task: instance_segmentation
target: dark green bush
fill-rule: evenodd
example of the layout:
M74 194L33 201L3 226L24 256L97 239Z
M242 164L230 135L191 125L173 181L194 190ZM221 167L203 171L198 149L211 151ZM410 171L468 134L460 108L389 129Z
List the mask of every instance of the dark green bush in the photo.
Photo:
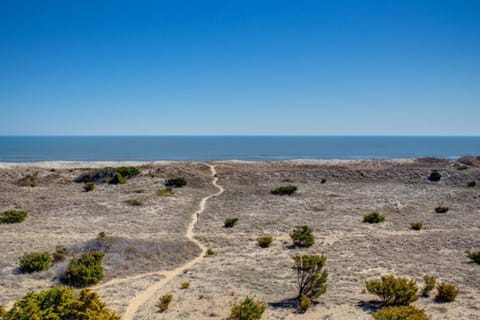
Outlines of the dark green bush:
M75 179L75 182L83 183L92 182L99 184L101 183L120 184L125 183L127 178L130 178L140 173L139 169L135 167L117 167L119 168L105 167L107 168L91 170L84 173Z
M436 170L432 170L432 172L430 174L428 179L435 182L440 181L441 177L442 177L440 173Z
M67 249L65 247L61 246L57 246L54 253L52 253L52 262L55 263L60 262L65 260L68 253Z
M385 219L385 217L381 214L377 212L373 212L369 214L368 214L363 217L363 222L366 223L370 223L370 224L383 222Z
M471 181L467 183L467 187L475 187L476 186L476 182L475 181Z
M271 189L271 194L276 195L291 195L297 191L297 187L293 185L287 185L289 186L284 186L278 187L272 190Z
M422 229L423 227L423 223L419 222L413 222L415 223L410 223L410 228L414 230L418 230L417 231Z
M449 208L444 206L439 206L434 209L436 213L444 213L448 212Z
M297 284L298 286L297 299L300 303L303 295L312 300L317 298L326 292L327 286L328 273L325 269L326 260L326 256L310 255L293 256L294 263L292 268L297 274Z
M393 307L388 307L380 310L372 314L373 318L376 320L430 320L431 318L425 314L424 309L418 309L412 306L391 306Z
M156 304L157 308L158 306L159 312L164 312L167 310L168 310L169 305L172 301L173 299L173 295L169 294L167 294L162 296L161 296L157 305Z
M423 278L425 285L422 291L422 295L425 296L429 296L430 292L435 288L436 283L436 279L434 276L428 275L424 275Z
M227 228L231 228L238 222L238 218L226 218L224 223L224 227Z
M51 256L49 252L34 252L32 253L24 254L19 260L19 269L21 272L28 273L43 271L47 270L51 264Z
M113 312L107 309L105 304L96 293L92 292L87 289L83 289L77 294L70 288L59 286L38 292L30 292L23 298L15 303L13 307L3 316L2 320L94 320L121 320L120 316Z
M263 248L266 248L270 246L272 242L272 237L270 236L260 236L262 237L258 237L257 240L258 245Z
M75 258L71 260L67 269L65 273L64 279L67 284L76 287L83 287L95 284L102 280L104 276L104 273L102 264L102 260L104 256L104 253L99 251L91 251L85 253L79 258Z
M178 188L185 186L187 183L186 179L182 177L176 177L178 178L173 178L169 179L165 182L165 186L167 187Z
M24 221L28 214L27 212L15 210L10 210L3 212L0 216L0 223L10 224L11 223L19 223L23 221Z
M264 303L260 301L254 299L247 296L243 301L239 303L232 306L230 315L229 320L257 320L261 319L263 313L266 307Z
M293 241L293 245L299 247L309 247L313 245L315 241L314 236L310 227L306 225L300 225L302 226L297 226L291 231L290 236Z
M109 184L114 184L112 185L121 184L125 184L127 181L119 172L115 173L113 177L109 180Z
M458 293L458 290L454 285L446 283L439 283L436 288L437 290L437 294L435 298L435 301L442 303L446 302L450 302L454 301Z
M369 293L377 295L381 298L382 306L406 306L418 299L417 293L418 289L414 280L403 278L397 278L392 275L385 275L380 278L382 279L366 281L366 288Z
M95 183L93 182L88 182L86 183L85 183L83 187L85 192L89 192L94 190L95 188Z
M139 174L140 174L141 170L136 167L118 167L113 169L123 177L128 178L130 178Z
M467 251L466 254L467 257L472 260L472 262L479 264L480 264L480 250L476 251Z

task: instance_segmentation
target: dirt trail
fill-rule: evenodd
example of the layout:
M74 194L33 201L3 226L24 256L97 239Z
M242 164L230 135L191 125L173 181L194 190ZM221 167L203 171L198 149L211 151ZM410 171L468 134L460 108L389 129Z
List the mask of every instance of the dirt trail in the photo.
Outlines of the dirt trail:
M195 238L194 228L198 220L198 216L205 210L206 203L210 198L218 196L224 192L224 188L217 184L218 178L216 172L215 166L207 164L210 168L213 179L212 184L219 190L216 193L203 198L200 202L198 211L194 212L192 219L186 231L185 237L199 246L201 249L200 255L182 266L172 270L167 271L150 273L119 279L115 282L121 282L139 278L151 275L161 275L165 277L152 285L129 301L127 308L123 316L123 320L133 320L136 312L140 306L151 298L158 290L164 286L174 278L193 266L203 259L206 253L207 248ZM109 283L105 283L103 286L113 284L111 280Z

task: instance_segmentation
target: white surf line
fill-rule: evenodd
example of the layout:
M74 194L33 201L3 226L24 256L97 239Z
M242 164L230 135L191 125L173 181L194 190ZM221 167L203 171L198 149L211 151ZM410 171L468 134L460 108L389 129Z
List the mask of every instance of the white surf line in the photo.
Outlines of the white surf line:
M219 190L216 193L203 198L200 202L198 211L194 212L190 224L188 225L185 237L196 244L201 248L201 254L184 265L172 270L149 274L157 274L165 277L152 285L129 301L127 308L123 316L123 320L133 320L136 312L142 304L149 300L158 290L164 286L174 278L193 266L202 260L206 253L207 249L204 245L195 238L194 228L198 220L198 216L206 209L206 203L210 198L218 196L224 192L224 188L217 184L218 179L215 166L207 163L206 164L211 169L211 176L213 177L212 184ZM140 277L144 277L146 274L142 274Z

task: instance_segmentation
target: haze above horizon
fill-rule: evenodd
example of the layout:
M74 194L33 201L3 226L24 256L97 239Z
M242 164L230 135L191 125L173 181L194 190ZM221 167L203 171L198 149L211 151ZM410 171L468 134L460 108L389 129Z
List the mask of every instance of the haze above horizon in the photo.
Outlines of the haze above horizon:
M450 136L479 136L480 130L480 1L471 0L419 1L221 1L32 1L3 1L0 7L0 135L291 135L350 136L354 135L417 136L433 135Z

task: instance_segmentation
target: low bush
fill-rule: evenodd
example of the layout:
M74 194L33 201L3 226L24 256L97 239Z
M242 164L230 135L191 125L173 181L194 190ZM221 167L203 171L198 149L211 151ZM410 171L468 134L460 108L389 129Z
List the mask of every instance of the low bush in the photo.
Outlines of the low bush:
M435 301L442 303L448 302L452 302L455 300L458 293L458 289L453 285L448 283L439 283L436 288L437 290L437 294L435 298Z
M38 172L34 172L36 173L30 175L26 175L26 176L17 181L17 185L24 187L36 187L38 183Z
M168 179L165 183L165 185L166 187L179 188L184 186L187 185L187 182L185 178L181 177L176 177L178 178L174 178Z
M190 282L186 281L187 282L182 282L180 288L183 289L188 289L190 286Z
M51 256L49 252L34 252L32 253L24 254L19 260L19 269L21 272L28 273L43 271L47 270L51 264Z
M140 200L136 199L129 199L125 201L126 204L132 206L141 206L142 204L142 202Z
M98 184L102 183L119 184L125 183L127 179L139 174L140 170L135 167L120 167L116 168L110 167L105 167L107 168L91 170L82 174L73 181L80 183L85 183L92 182Z
M315 242L314 236L310 227L306 225L301 225L295 227L290 234L290 236L293 241L293 245L299 247L308 247L312 246Z
M24 221L28 214L27 212L15 210L9 210L0 214L0 223L8 224L15 223L19 223L23 221Z
M476 251L466 251L466 256L470 259L475 263L480 264L480 250Z
M127 183L127 182L126 178L121 175L121 174L117 172L117 173L113 174L115 175L107 182L110 184L116 185L117 184L123 184Z
M363 217L363 222L366 223L370 223L370 224L383 222L385 219L385 217L381 214L377 212L373 212L369 214L368 214Z
M160 188L157 192L157 195L160 196L168 196L173 195L173 192L171 188L169 187L161 189Z
M410 228L414 230L418 230L417 231L422 229L423 227L423 223L419 222L413 222L415 223L410 223Z
M294 263L292 268L297 274L297 284L298 286L297 299L300 303L302 296L305 296L312 300L317 298L326 292L327 288L328 273L325 269L326 260L326 256L310 255L301 255L293 257Z
M172 301L173 299L173 295L169 294L167 294L162 296L161 296L157 305L159 312L163 313L164 312L167 310L168 310L169 305Z
M83 287L95 284L102 280L104 276L102 261L105 253L98 251L91 251L85 253L79 258L75 258L71 260L69 264L65 273L64 280L67 284L76 287Z
M54 253L52 253L52 262L55 263L60 262L65 260L68 253L67 249L65 247L61 246L57 246Z
M121 320L120 316L113 312L107 309L105 304L95 292L84 289L77 293L70 288L59 286L38 292L30 292L23 298L15 303L11 309L3 315L2 320L40 320L47 319L58 320L62 319L89 320L95 319L108 320Z
M272 190L271 189L271 194L276 195L291 195L295 193L297 191L297 187L293 185L287 185L289 186L284 186L278 187Z
M425 285L422 291L422 295L427 297L430 293L435 287L436 283L436 279L434 276L428 275L424 275L423 278Z
M88 182L84 184L83 188L85 192L89 192L94 190L96 185L95 184L94 182Z
M440 181L441 177L442 177L440 173L436 170L432 170L428 178L431 181L435 182Z
M208 248L206 251L206 255L209 256L214 255L214 250L212 248Z
M263 248L266 248L270 246L272 242L272 237L270 236L260 236L262 237L258 237L257 240L258 245Z
M423 309L418 309L412 306L392 306L380 310L372 314L373 318L376 320L430 320L431 318L425 313Z
M298 308L297 308L300 313L304 313L311 307L312 303L311 299L308 297L304 295L302 295L300 299L298 304Z
M476 186L476 182L475 181L471 181L467 183L467 187L475 187Z
M139 169L136 167L118 167L113 169L123 177L128 178L130 178L137 175L141 173L140 169Z
M224 227L227 228L231 228L238 222L238 218L226 218L224 223Z
M418 299L417 293L418 289L414 280L403 278L397 278L392 275L384 275L380 279L367 281L365 283L367 291L380 297L383 306L406 306Z
M439 206L434 209L436 213L445 213L449 211L449 208L444 206Z
M243 301L239 303L232 306L230 315L228 319L231 320L257 320L261 319L262 315L264 312L266 307L264 303L258 300L254 300L254 299L247 296Z

